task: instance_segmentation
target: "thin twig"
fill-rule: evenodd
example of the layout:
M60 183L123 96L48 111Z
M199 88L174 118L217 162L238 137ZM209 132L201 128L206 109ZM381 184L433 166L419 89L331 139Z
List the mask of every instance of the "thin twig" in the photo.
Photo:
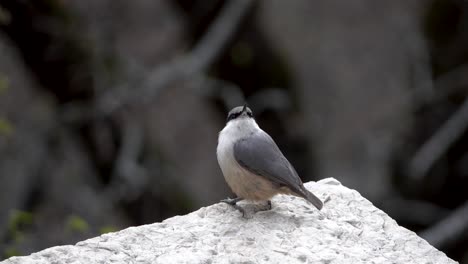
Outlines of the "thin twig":
M466 238L468 234L468 202L466 202L447 217L435 225L419 233L419 235L428 241L432 245L438 248L446 248L451 246L455 244L462 239Z
M255 1L249 0L231 0L222 9L218 17L191 52L184 56L158 68L150 72L148 76L139 87L129 87L132 85L126 85L125 89L118 91L110 91L97 101L98 113L109 114L119 108L128 104L135 103L147 102L154 99L163 88L168 86L173 81L183 79L205 71L217 58L222 53L246 15L253 5Z
M409 173L412 178L420 181L433 165L447 150L463 133L468 128L468 97L462 105L442 126L416 153L409 163Z
M139 124L139 122L133 122L129 119L123 121L122 136L121 149L120 147L119 153L116 160L117 165L117 169L115 172L121 177L126 177L133 172L133 168L136 166L138 157L143 147L143 130Z
M145 168L138 163L138 158L141 153L143 148L144 138L143 129L139 122L133 120L133 117L127 117L122 122L122 140L118 155L115 163L113 175L113 184L119 184L127 189L124 193L128 194L130 193L135 194L132 196L137 196L144 188L149 179L149 176Z
M423 105L434 104L445 100L449 97L454 95L458 93L468 93L468 64L463 64L452 70L446 73L435 79L433 85L432 94L425 101L424 99Z

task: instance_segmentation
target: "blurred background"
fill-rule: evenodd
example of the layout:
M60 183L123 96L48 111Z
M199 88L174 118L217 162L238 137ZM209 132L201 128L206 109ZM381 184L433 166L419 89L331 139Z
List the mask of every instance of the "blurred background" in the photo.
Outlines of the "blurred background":
M460 0L377 1L301 0L290 1L116 0L34 0L0 0L0 259L15 255L23 255L55 245L72 243L107 232L158 221L215 203L231 194L218 167L215 153L218 132L223 128L227 112L233 107L248 102L260 126L272 136L305 181L334 177L350 188L354 188L402 225L414 231L461 263L468 263L468 1Z

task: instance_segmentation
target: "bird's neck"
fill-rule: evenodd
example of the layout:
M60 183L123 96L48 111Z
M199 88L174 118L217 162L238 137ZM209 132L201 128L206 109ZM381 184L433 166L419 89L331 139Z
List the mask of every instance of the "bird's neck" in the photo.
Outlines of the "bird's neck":
M241 118L243 119L238 119L229 121L224 128L220 133L220 137L227 137L231 139L232 140L236 140L247 137L248 136L256 132L261 131L261 130L253 118Z

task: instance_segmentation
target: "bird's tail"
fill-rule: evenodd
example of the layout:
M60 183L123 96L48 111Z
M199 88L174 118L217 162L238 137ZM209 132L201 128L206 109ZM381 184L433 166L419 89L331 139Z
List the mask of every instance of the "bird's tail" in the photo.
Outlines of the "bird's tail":
M303 195L304 193L304 198L313 205L319 210L321 210L323 206L323 203L319 198L309 191L304 187L303 189L302 187Z

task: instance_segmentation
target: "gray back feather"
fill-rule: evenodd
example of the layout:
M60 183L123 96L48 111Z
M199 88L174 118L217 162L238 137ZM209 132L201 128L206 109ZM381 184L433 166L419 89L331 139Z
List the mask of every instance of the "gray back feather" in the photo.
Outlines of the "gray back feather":
M292 166L282 153L276 144L270 136L263 132L257 132L249 136L241 139L234 144L234 156L237 162L244 168L256 174L264 177L272 182L281 186L287 186L293 191L302 196L304 196L303 185L301 180Z

